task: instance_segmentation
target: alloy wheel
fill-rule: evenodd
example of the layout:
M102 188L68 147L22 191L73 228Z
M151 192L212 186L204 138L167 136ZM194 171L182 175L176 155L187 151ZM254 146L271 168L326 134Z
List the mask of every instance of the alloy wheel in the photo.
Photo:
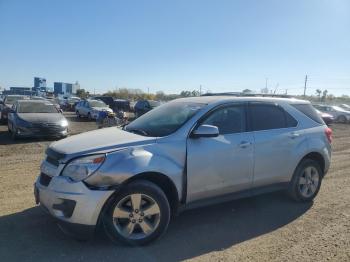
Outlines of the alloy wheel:
M302 174L299 179L299 190L301 195L306 198L311 197L316 192L319 185L320 179L319 174L316 168L311 166L307 166L304 170Z
M121 199L115 207L113 213L113 223L115 228L121 235L127 239L142 239L147 237L153 233L157 229L160 222L160 209L158 203L154 199L147 195L143 194L135 193L136 194L131 194Z

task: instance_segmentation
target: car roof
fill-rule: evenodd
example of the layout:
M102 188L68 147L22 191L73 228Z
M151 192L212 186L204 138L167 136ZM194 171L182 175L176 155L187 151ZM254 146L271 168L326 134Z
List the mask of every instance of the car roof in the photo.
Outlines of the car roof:
M284 98L268 97L244 96L240 97L234 96L201 96L200 97L196 97L180 98L175 101L199 103L210 104L211 104L223 102L249 102L247 101L255 102L253 101L260 102L284 103L293 104L309 104L310 102L306 100L304 100L293 98Z
M25 103L23 102L28 103L34 103L32 104L37 103L43 103L52 105L54 104L50 101L46 100L31 100L27 99L29 100L18 100L17 103L23 103L21 102Z

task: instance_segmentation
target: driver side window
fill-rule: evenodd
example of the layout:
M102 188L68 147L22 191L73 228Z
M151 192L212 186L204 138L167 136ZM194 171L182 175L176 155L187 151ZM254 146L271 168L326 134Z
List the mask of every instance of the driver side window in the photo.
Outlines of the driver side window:
M245 110L243 105L234 105L230 106L226 106L218 109L211 113L202 123L206 125L212 125L218 127L220 135L238 133L244 132L245 128Z

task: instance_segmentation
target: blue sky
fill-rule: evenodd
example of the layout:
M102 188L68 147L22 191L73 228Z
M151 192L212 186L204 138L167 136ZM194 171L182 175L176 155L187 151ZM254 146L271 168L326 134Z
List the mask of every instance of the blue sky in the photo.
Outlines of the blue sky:
M90 1L0 0L0 86L33 86L33 76L45 77L51 87L54 81L73 82L78 80L83 88L103 92L118 87L139 88L146 91L149 86L151 92L161 90L167 93L175 93L185 90L201 89L215 92L240 91L246 88L258 91L265 86L265 79L268 78L268 87L283 92L288 88L288 93L299 94L303 92L304 77L307 73L309 77L307 94L314 94L317 88L328 89L330 93L338 95L345 94L350 95L350 0L226 0L166 0Z

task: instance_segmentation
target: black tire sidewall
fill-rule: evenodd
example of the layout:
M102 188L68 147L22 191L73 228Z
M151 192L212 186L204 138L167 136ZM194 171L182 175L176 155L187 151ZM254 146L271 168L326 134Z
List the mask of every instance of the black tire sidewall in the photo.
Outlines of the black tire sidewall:
M295 200L301 202L308 202L313 200L317 195L320 189L322 182L323 176L323 172L320 166L317 161L310 159L305 159L300 162L300 163L296 169L289 187L289 193L292 197ZM301 193L299 187L299 181L300 177L305 169L305 168L309 167L311 166L317 169L319 176L319 182L317 188L315 192L312 196L308 197L304 197Z
M151 182L143 180L139 180L131 183L120 190L109 202L105 212L104 212L102 220L105 231L109 238L115 243L121 243L133 246L145 245L149 243L162 236L166 231L170 221L170 209L168 201L166 196L162 190L157 186ZM151 197L156 201L159 206L160 210L160 221L158 227L152 234L147 237L143 239L131 240L127 239L118 232L113 223L113 219L112 215L115 207L119 202L121 200L128 195L132 194L135 193L139 193L147 195Z

